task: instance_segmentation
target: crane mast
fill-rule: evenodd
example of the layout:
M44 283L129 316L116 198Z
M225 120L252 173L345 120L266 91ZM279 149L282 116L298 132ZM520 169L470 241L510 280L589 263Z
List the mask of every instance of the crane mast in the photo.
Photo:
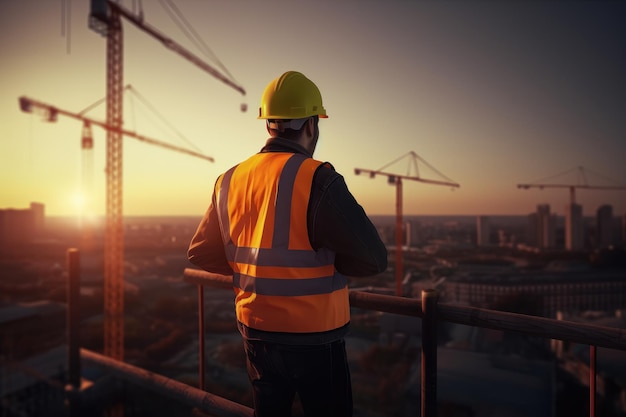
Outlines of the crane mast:
M123 312L124 308L123 271L124 255L123 218L123 144L121 132L123 109L123 41L121 20L118 12L112 8L110 15L107 35L106 108L106 123L111 128L107 130L106 145L106 194L104 264L104 354L118 360L123 360L124 354L124 329Z

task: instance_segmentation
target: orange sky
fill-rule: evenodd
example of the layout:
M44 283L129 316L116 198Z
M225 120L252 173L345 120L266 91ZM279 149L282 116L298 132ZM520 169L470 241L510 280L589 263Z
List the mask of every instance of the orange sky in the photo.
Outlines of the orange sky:
M160 114L160 118L136 96L127 94L124 106L125 128L184 148L195 147L216 160L212 163L128 138L124 139L124 213L130 215L201 215L207 205L214 180L224 170L260 149L266 138L263 122L256 119L260 96L266 84L286 70L300 70L319 85L330 118L321 122L321 137L315 158L330 161L344 177L353 193L369 214L394 214L395 190L382 179L353 175L354 167L378 169L412 150L462 187L457 189L405 181L403 210L407 214L528 214L539 204L548 203L561 215L570 196L566 189L519 190L516 185L546 178L563 183L580 183L575 167L584 166L590 185L626 185L626 45L626 5L618 2L492 2L320 1L303 13L300 1L176 1L177 8L246 92L245 97L194 66L124 20L124 85L129 84ZM87 27L89 1L73 2L63 31L62 2L25 0L17 2L0 2L0 190L0 208L26 208L32 200L45 203L47 215L77 215L76 200L87 175L93 176L89 209L101 215L105 208L105 131L93 128L95 145L91 170L85 175L80 144L82 123L62 116L53 124L19 111L18 96L25 95L77 113L105 96L105 39ZM158 2L144 2L144 21L204 58ZM576 197L590 216L600 204L612 204L616 215L626 214L626 191L579 190ZM422 178L442 179L425 165L418 165ZM408 159L387 168L408 175ZM104 121L104 104L86 114ZM219 69L218 61L206 56L207 62ZM248 112L240 112L241 102L248 104Z

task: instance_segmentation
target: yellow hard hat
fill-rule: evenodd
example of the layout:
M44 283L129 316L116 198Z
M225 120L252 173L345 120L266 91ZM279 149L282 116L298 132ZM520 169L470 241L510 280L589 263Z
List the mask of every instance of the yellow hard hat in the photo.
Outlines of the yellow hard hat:
M268 84L264 91L261 102L258 119L299 119L306 118L317 115L321 118L326 118L328 117L322 103L322 98L318 87L310 80L300 72L292 71L288 71Z

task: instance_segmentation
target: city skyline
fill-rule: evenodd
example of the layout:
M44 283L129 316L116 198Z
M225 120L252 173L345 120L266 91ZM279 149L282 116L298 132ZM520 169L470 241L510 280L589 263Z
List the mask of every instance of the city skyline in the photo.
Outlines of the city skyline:
M523 215L534 212L539 204L549 204L555 214L563 216L570 199L567 189L521 190L516 185L549 179L580 184L575 167L584 166L591 185L626 185L626 121L623 116L626 105L624 4L612 2L466 2L369 2L317 3L303 18L300 6L289 1L273 1L270 8L249 1L202 4L182 0L177 7L247 92L244 97L201 71L124 21L124 85L130 84L176 129L166 126L135 97L125 95L125 128L184 147L191 147L215 158L214 164L124 138L124 215L203 215L217 175L261 148L267 135L255 114L261 93L267 82L289 69L300 70L319 85L330 118L321 122L320 142L314 157L332 162L369 215L395 214L395 191L383 177L354 176L353 168L378 169L411 150L461 186L456 189L404 181L404 215ZM89 2L73 3L64 25L61 4L28 1L0 3L0 52L4 58L0 74L0 115L1 208L23 208L35 201L43 203L50 216L77 215L82 185L81 123L61 116L53 125L20 111L17 98L23 95L78 113L105 96L105 40L87 27ZM626 214L626 191L579 190L576 196L586 218L604 204L612 205L615 216ZM104 131L94 127L92 209L99 215L104 214ZM194 48L160 5L150 3L143 9L145 21L187 47ZM420 165L421 177L440 179L427 165ZM104 104L85 114L104 121ZM389 168L405 175L406 164Z

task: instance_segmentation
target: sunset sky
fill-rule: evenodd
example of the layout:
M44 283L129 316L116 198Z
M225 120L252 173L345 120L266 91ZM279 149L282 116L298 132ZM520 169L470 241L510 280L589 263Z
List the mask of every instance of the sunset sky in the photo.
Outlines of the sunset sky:
M144 20L218 69L221 63L248 93L244 96L185 60L124 19L124 85L131 85L139 95L125 94L124 128L178 146L193 149L216 159L213 163L129 138L124 138L124 215L202 215L210 199L213 183L220 173L262 148L267 136L263 121L256 119L261 94L267 83L289 69L303 72L319 86L330 118L320 121L321 135L315 158L331 162L344 177L351 191L369 214L395 214L395 189L382 177L355 176L354 167L376 170L412 151L461 187L456 189L405 180L403 212L413 215L528 214L547 202L557 214L563 214L570 195L567 189L518 189L516 184L546 181L581 185L577 167L584 167L588 185L626 186L626 2L463 1L353 0L336 1L174 0L176 6L218 60L206 56L191 42L159 1L123 1L129 10L142 3ZM77 215L83 179L93 176L89 208L99 214L105 213L105 131L95 126L92 173L82 173L81 122L61 115L55 124L19 110L17 98L23 95L77 113L106 97L106 39L88 28L89 1L0 0L0 208L27 208L31 202L42 202L48 215ZM612 204L616 215L626 215L626 191L580 190L576 196L586 215L593 215L600 204ZM407 158L385 169L412 176ZM443 179L426 165L418 162L419 174L424 179ZM104 122L106 109L102 103L85 115Z

